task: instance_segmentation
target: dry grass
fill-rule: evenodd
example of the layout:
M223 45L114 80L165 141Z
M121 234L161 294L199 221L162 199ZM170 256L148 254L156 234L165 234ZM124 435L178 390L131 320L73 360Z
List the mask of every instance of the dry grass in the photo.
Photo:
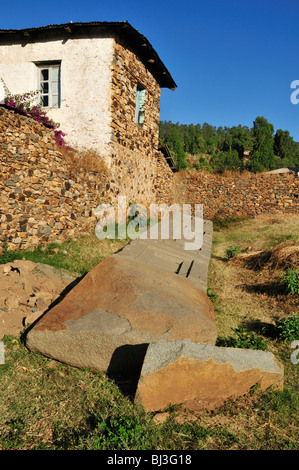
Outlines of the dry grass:
M182 170L181 170L177 173L181 176L182 180L190 179L196 181L200 179L202 177L206 177L212 175L210 174L212 173L207 170L197 170L194 168L190 168Z
M92 149L82 150L75 149L71 149L66 147L59 147L58 150L62 155L70 171L75 172L79 172L83 171L88 172L90 171L100 173L108 173L109 171L108 167L103 157L99 155L97 151Z
M298 298L293 296L286 296L281 292L280 275L288 267L298 267L299 216L277 216L261 217L242 222L219 232L214 232L214 241L209 276L209 288L219 296L216 303L216 318L219 336L224 337L232 334L231 328L236 328L241 325L273 325L277 319L291 313L299 312ZM243 253L228 261L225 258L225 251L231 245L239 246Z
M233 264L238 264L251 269L259 270L265 267L269 269L278 269L285 270L288 268L297 268L299 265L299 244L296 244L292 241L288 241L279 245L266 250L259 251L255 253L246 253L238 255L233 259Z
M222 174L221 172L221 176L227 178L231 178L235 179L236 178L240 178L246 180L248 180L252 178L253 174L250 172L246 170L242 171L230 170L225 170Z
M30 352L15 338L7 338L5 343L6 349L6 363L0 369L0 449L85 450L193 450L299 450L298 425L298 365L291 364L289 345L269 340L269 348L285 366L285 388L283 392L259 393L258 389L253 390L246 396L230 400L218 410L187 413L179 407L168 411L168 419L159 424L129 401L106 375L89 369L77 369ZM298 242L299 216L271 216L241 222L215 233L210 270L209 286L219 296L215 303L217 325L219 336L232 335L231 328L245 321L252 329L255 323L273 323L274 317L299 307L286 296L278 296L273 289L273 282L280 269L272 268L266 263L259 271L224 258L226 248L233 243L237 243L248 253L270 251L277 254L282 266L280 245L293 246ZM62 246L74 264L67 269L84 269L120 248L108 240L100 241L90 236ZM122 440L127 436L131 439L128 444ZM293 245L284 243L291 237ZM289 257L284 254L283 259L288 263ZM48 257L52 256L52 251L49 247Z

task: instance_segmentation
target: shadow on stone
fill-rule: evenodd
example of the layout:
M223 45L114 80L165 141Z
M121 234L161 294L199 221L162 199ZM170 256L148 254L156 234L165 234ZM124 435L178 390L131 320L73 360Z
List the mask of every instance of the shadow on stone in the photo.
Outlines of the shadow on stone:
M149 345L147 342L143 344L129 345L124 345L117 348L116 349L113 354L107 371L107 376L114 381L124 395L133 400L134 399L139 379L145 356Z

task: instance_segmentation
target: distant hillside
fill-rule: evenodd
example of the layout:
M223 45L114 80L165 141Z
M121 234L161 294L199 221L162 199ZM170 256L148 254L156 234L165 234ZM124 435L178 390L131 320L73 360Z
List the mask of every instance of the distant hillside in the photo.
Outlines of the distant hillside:
M206 168L214 171L221 172L228 170L248 170L255 173L267 170L272 170L283 167L299 167L299 143L294 141L289 132L278 129L274 134L274 126L263 117L257 117L251 129L242 125L230 127L216 127L206 123L202 124L182 124L169 121L161 121L159 126L160 132L160 145L167 145L177 162L180 169L190 166L200 169ZM190 159L190 155L197 158Z

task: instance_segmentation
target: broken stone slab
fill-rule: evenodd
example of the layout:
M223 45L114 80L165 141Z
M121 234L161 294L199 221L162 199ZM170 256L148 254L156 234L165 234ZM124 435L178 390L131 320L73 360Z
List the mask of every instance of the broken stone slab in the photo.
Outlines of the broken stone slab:
M6 275L12 271L15 271L22 275L25 274L32 272L35 269L36 265L35 263L27 260L16 259L14 261L6 263L7 264L0 265L0 272Z
M45 314L27 334L27 348L57 360L79 367L90 367L103 371L118 372L141 367L145 351L150 342L186 339L196 342L215 344L217 332L213 305L205 292L193 286L184 279L159 269L139 263L135 260L123 256L113 255L97 265L56 305Z
M208 271L211 255L213 227L212 221L204 220L202 228L203 228L202 245L199 249L195 244L195 249L186 249L185 243L189 241L183 237L183 230L181 230L182 238L173 238L171 229L169 233L169 238L165 239L159 237L156 239L151 239L150 230L146 231L146 238L137 238L123 248L117 255L122 256L130 257L141 263L158 268L185 278L196 287L207 291ZM173 217L170 217L167 221L170 230L173 226ZM194 218L192 218L193 226L194 231ZM157 232L160 234L160 227ZM161 222L156 225L160 226Z
M135 396L135 402L141 404L147 412L164 410L168 405L182 404L186 408L192 410L199 410L203 408L214 408L224 403L226 399L242 396L248 392L253 386L259 383L263 391L271 386L280 391L283 387L283 367L272 353L258 350L219 347L207 344L195 344L194 342L177 340L168 342L159 342L149 345L145 357Z
M46 311L54 302L58 302L68 289L71 289L73 285L76 281L76 277L62 270L49 266L23 259L13 261L0 266L0 339L5 335L11 335L18 336L24 328L24 326L32 323Z

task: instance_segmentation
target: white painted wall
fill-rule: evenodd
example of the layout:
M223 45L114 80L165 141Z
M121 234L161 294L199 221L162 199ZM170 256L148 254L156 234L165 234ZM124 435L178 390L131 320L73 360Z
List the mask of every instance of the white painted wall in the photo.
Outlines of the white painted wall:
M110 107L111 89L111 69L114 47L114 38L83 38L81 39L69 39L65 41L60 40L45 42L29 43L25 45L18 44L10 45L0 45L0 78L3 78L11 93L21 93L36 90L38 86L38 71L34 62L45 61L61 60L61 108L46 108L48 116L60 123L60 128L66 135L65 140L71 145L81 148L88 147L95 148L104 156L109 155L108 146L111 136L111 111Z
M4 101L5 95L4 86L1 80L0 83L0 104L4 102L3 99Z

